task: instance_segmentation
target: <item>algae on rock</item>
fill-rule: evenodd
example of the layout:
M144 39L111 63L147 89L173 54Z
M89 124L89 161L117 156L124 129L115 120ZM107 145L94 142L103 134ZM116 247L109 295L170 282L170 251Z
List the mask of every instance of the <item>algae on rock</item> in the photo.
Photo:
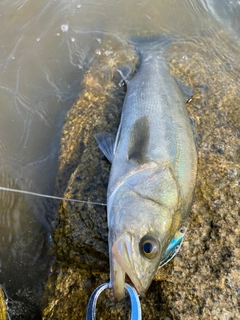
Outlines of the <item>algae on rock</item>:
M4 294L1 284L0 286L0 320L7 320L7 308Z

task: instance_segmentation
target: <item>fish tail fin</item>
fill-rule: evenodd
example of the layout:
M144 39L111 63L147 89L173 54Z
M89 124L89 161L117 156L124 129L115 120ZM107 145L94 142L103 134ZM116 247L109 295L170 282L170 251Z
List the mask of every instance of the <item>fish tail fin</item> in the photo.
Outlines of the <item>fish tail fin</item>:
M157 51L162 52L166 50L173 42L177 40L177 36L172 36L164 34L160 34L162 35L150 36L151 37L132 36L129 41L129 43L133 45L135 47L136 51L142 53L142 52L151 51Z
M178 39L178 38L179 37L171 35L161 34L160 35L152 36L131 36L128 42L130 45L134 46L135 50L139 57L139 59L135 67L133 67L132 63L128 62L122 66L118 67L118 71L122 77L123 80L126 84L133 77L136 71L141 63L142 59L150 53L154 52L158 54L162 55L172 43Z

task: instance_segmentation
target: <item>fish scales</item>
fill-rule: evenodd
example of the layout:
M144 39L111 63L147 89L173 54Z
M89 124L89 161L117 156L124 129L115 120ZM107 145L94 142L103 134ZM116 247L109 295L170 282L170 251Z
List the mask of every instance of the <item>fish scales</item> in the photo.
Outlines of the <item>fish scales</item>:
M142 57L142 63L140 68L136 75L128 82L126 95L122 113L121 126L121 143L118 144L118 150L114 156L115 160L111 169L111 178L109 182L108 193L108 197L113 191L121 175L125 179L133 170L134 164L129 163L128 158L128 151L131 129L138 119L146 116L149 122L150 133L150 137L147 150L147 157L159 163L170 163L178 173L178 181L183 193L187 196L186 203L190 196L189 202L191 203L191 190L189 190L189 182L193 190L195 183L195 177L189 169L196 157L196 148L193 139L192 129L189 120L183 96L174 78L170 75L168 67L164 58L157 52L146 52ZM136 148L140 147L136 145Z
M193 132L186 108L186 103L179 85L171 75L161 50L144 47L139 48L140 54L140 66L131 79L126 79L127 87L118 134L113 150L112 161L108 190L108 216L109 238L110 280L116 300L121 300L124 296L124 287L126 273L140 295L144 295L149 286L160 263L171 241L180 229L190 210L195 183L197 167L197 155ZM104 151L103 144L98 140L100 148Z

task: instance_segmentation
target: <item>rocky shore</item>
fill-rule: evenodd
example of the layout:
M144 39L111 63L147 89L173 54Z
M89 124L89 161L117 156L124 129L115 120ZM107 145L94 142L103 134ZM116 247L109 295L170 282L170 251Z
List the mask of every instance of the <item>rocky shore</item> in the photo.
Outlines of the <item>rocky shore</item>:
M192 319L221 320L240 319L240 182L240 137L239 124L240 88L239 47L232 42L223 42L218 39L225 39L224 32L220 32L215 39L187 39L183 41L178 40L170 46L166 54L171 74L186 85L193 88L193 97L187 103L188 112L196 120L198 135L198 176L193 207L188 223L188 230L181 250L171 262L157 272L156 276L146 295L141 300L143 319L156 320L188 320ZM93 136L100 131L116 131L119 123L125 88L119 85L121 79L116 70L121 64L136 65L137 57L133 47L113 39L106 39L96 52L96 59L85 74L79 98L68 113L63 127L59 160L59 169L56 185L56 195L105 204L110 165L101 153ZM43 319L56 320L66 319L71 320L85 318L87 303L92 292L98 285L109 279L106 206L62 201L59 211L59 225L55 232L54 238L57 260L47 284L43 302ZM129 307L129 299L116 305L110 291L103 294L99 300L97 311L97 319L128 319Z

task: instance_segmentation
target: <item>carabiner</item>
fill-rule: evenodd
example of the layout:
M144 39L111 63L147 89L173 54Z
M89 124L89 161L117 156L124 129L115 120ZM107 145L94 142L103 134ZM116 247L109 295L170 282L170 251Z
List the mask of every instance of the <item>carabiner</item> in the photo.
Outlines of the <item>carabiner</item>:
M86 316L86 320L96 320L96 306L98 298L102 292L103 291L108 288L110 288L110 284L108 283L104 283L95 289L91 296L88 304ZM130 320L141 320L142 318L141 311L141 307L139 297L135 289L130 286L129 284L125 284L125 288L127 291L130 297L131 305L131 315Z

